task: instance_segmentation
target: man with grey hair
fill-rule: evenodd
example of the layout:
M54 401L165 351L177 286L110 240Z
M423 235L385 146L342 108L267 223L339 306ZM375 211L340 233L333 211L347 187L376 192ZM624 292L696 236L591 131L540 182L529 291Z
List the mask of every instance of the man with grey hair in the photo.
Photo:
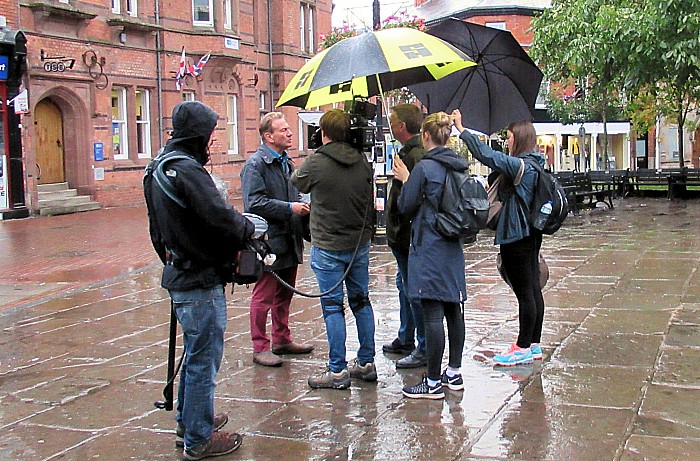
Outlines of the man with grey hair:
M268 244L272 253L276 255L276 260L270 268L277 276L291 286L295 285L298 265L303 262L303 227L302 218L310 213L309 203L302 202L300 192L288 181L294 169L292 160L287 156L287 149L292 148L292 131L281 112L271 112L262 117L259 127L262 144L246 162L241 174L242 190L245 211L259 215L268 221ZM285 354L307 354L315 348L311 345L294 343L289 326L290 305L293 293L269 272L264 273L253 289L250 308L250 324L253 347L253 363L264 366L282 366L282 360L277 356ZM268 313L272 314L272 344L266 333Z

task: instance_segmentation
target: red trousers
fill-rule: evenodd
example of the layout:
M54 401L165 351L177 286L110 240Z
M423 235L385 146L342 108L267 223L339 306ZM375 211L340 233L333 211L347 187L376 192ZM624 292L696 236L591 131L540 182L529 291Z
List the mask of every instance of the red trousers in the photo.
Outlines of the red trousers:
M293 292L282 285L269 272L264 272L262 276L253 289L250 308L250 327L254 353L264 352L270 350L270 340L266 333L266 328L268 312L271 312L272 324L272 344L285 344L293 342L289 326L289 312ZM295 286L298 265L292 267L275 271L277 275L290 285Z

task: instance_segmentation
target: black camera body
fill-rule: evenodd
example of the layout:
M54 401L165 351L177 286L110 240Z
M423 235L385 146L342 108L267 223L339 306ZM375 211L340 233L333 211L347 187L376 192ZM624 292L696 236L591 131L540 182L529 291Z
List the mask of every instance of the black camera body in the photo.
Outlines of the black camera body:
M371 152L376 142L376 128L368 123L376 117L377 109L376 105L363 100L359 100L346 101L344 109L350 116L351 121L350 132L350 138L348 142L351 146L361 152ZM307 144L310 149L318 149L322 144L320 126L308 125Z

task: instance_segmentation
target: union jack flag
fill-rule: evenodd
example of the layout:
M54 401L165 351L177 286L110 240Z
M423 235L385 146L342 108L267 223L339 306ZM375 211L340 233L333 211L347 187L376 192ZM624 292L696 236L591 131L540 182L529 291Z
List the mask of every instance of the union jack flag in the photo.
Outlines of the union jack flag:
M200 75L204 66L208 61L211 55L211 52L208 52L206 55L202 56L199 60L194 66L192 71L192 75L196 77Z
M176 86L177 90L180 90L182 86L182 80L185 76L187 72L186 67L186 55L184 45L182 49L181 59L180 59L178 71L176 75Z

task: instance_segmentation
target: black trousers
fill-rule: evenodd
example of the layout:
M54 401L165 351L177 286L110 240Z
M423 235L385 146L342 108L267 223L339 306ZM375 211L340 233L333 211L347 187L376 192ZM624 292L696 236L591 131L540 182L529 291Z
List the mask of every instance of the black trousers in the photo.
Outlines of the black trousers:
M440 380L442 359L445 347L445 336L443 322L443 317L446 321L448 333L449 347L449 357L448 366L455 368L460 368L465 339L465 330L464 315L461 303L450 303L429 299L422 299L421 303L424 316L425 324L428 377L434 380Z
M536 234L515 242L501 245L500 249L503 267L510 282L518 301L519 309L519 333L516 345L522 348L527 348L533 343L540 343L544 314L545 305L539 280L539 266L538 257L542 242L542 233Z

